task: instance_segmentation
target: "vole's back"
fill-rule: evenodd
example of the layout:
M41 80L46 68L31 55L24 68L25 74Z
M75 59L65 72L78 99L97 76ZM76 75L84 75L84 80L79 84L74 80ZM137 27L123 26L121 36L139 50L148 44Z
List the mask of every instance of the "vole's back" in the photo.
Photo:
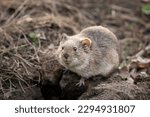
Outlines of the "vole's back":
M118 52L120 51L119 48L119 44L117 39L115 35L110 31L106 28L101 26L92 26L94 27L90 27L85 29L80 32L80 34L91 39L95 42L96 42L96 43L98 47L103 49L103 48L107 49L105 48L112 48L118 51Z

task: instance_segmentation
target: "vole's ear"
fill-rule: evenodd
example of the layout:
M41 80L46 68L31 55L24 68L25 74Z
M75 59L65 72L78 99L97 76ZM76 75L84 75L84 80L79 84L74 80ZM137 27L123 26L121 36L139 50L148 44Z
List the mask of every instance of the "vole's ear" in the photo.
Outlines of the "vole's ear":
M64 33L61 35L61 37L60 44L64 43L68 38L68 35Z
M90 47L92 43L91 39L87 38L84 38L81 42L82 46L85 47Z

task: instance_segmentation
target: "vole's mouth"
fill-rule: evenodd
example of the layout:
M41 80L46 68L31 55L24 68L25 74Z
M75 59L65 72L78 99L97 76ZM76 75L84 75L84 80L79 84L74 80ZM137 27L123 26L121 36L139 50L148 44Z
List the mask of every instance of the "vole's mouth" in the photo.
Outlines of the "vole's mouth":
M70 62L67 60L63 60L66 65L69 65Z

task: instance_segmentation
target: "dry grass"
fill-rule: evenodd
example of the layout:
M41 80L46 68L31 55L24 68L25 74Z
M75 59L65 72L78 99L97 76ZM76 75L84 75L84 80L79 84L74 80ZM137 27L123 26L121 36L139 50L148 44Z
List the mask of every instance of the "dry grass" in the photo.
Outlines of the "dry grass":
M63 5L57 1L40 1L32 2L31 0L17 1L8 1L2 2L1 8L5 7L5 10L1 11L0 16L1 27L0 28L0 38L1 36L0 45L0 97L6 99L10 97L12 92L20 90L25 93L25 89L37 85L38 82L40 82L41 78L44 77L45 72L50 72L48 71L44 71L46 67L42 65L48 62L45 61L51 62L50 61L55 59L51 56L47 56L49 52L45 52L48 46L53 44L56 48L59 42L59 37L62 32L69 32L70 34L77 33L81 28L80 24L74 21L77 19L82 23L82 19L86 22L83 24L92 24L93 22L86 19L81 14L76 8L73 8L68 5ZM49 55L54 55L51 51ZM63 8L68 11L62 11Z

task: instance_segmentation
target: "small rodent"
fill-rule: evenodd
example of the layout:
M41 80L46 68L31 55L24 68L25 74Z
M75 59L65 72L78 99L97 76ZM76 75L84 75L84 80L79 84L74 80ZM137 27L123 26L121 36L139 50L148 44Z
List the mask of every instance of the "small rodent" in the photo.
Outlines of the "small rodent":
M104 27L100 26L92 26L82 30L80 33L72 36L68 36L67 34L62 34L62 39L58 48L56 52L56 57L60 64L64 66L66 68L76 73L82 77L79 83L78 84L79 86L84 85L84 80L97 75L101 75L105 77L107 76L118 67L119 63L119 54L120 48L118 39L116 37L111 31Z

